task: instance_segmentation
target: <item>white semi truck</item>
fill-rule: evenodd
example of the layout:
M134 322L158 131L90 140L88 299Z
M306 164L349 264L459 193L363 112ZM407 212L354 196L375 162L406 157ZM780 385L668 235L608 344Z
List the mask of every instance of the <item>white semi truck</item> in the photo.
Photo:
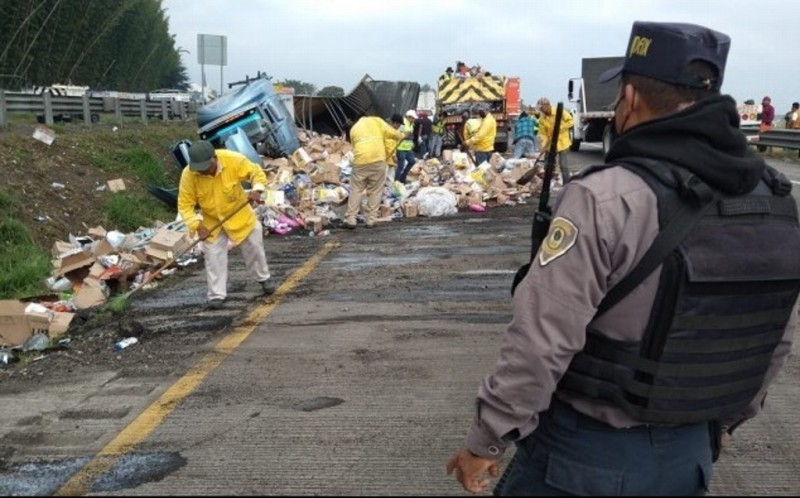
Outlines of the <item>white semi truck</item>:
M608 69L622 64L624 57L582 58L582 68L581 77L570 79L568 85L568 100L576 105L573 114L574 120L571 150L578 151L582 143L602 142L603 152L607 153L611 143L614 112L613 106L618 90L618 77L606 83L599 83L599 76Z

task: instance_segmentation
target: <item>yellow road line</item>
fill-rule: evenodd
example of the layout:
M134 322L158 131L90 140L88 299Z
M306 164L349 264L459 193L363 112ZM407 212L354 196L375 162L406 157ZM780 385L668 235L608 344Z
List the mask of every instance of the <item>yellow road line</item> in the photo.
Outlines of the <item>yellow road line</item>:
M291 274L276 291L272 299L256 308L241 325L237 327L218 342L212 351L202 358L191 370L178 380L173 385L126 427L68 481L56 491L55 496L81 496L90 492L93 479L111 470L120 458L144 441L184 399L188 397L203 381L212 372L253 332L263 318L274 310L285 295L291 292L333 249L339 245L338 241L329 241L302 266Z

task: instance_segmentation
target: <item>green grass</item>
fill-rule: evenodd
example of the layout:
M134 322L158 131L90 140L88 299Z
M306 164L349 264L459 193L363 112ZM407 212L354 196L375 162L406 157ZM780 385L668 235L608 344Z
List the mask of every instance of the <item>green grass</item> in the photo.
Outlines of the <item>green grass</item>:
M142 147L137 146L130 149L117 152L102 153L92 158L95 165L104 171L117 173L129 177L135 178L145 183L163 187L169 186L170 182L159 159Z
M149 227L157 220L168 222L175 218L175 213L162 203L149 194L139 194L128 191L123 191L112 194L103 204L103 211L111 225L117 227L116 229L125 232L134 232L141 226Z
M114 314L120 314L127 310L129 305L129 301L124 294L120 294L109 299L107 306L108 310Z
M6 215L0 222L0 298L11 299L23 297L44 292L46 288L44 281L50 274L52 267L49 255L37 246L23 223Z
M4 217L10 215L15 212L18 206L17 200L4 190L0 189L0 216Z

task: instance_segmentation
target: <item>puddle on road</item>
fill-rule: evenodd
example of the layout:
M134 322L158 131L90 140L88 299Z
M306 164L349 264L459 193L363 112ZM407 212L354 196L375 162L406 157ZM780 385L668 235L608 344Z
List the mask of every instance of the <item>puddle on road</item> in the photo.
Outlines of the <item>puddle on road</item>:
M90 456L81 458L52 461L34 462L11 465L0 473L0 496L39 496L52 495L90 461ZM92 492L116 491L135 488L145 483L159 481L187 464L186 458L174 452L134 453L123 456L116 464L113 469L96 480L91 487Z
M89 457L49 462L37 462L12 465L0 472L0 495L7 496L39 496L52 495L76 472L89 462Z
M187 459L178 453L172 452L159 452L146 454L136 453L126 455L115 465L113 469L98 479L91 488L92 492L113 491L135 488L145 483L161 481L165 477L186 465Z

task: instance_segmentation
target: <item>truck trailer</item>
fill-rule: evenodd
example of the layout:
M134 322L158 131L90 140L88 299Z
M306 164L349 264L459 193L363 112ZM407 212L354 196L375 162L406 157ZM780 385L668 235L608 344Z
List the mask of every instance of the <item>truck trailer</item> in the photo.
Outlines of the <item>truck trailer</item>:
M600 75L607 70L623 63L625 57L582 58L582 66L581 77L571 78L568 83L568 100L576 105L573 115L574 119L571 150L578 151L582 142L602 142L603 152L607 153L611 144L614 113L613 105L617 94L619 77L604 83L599 82Z
M476 112L481 109L491 112L497 123L497 132L495 140L495 151L504 152L508 149L511 138L509 131L510 121L520 114L520 78L485 74L465 77L454 76L449 79L440 81L436 98L436 115L446 124L443 139L443 148L454 148L459 146L461 141L458 135L463 126L461 114L465 111Z

